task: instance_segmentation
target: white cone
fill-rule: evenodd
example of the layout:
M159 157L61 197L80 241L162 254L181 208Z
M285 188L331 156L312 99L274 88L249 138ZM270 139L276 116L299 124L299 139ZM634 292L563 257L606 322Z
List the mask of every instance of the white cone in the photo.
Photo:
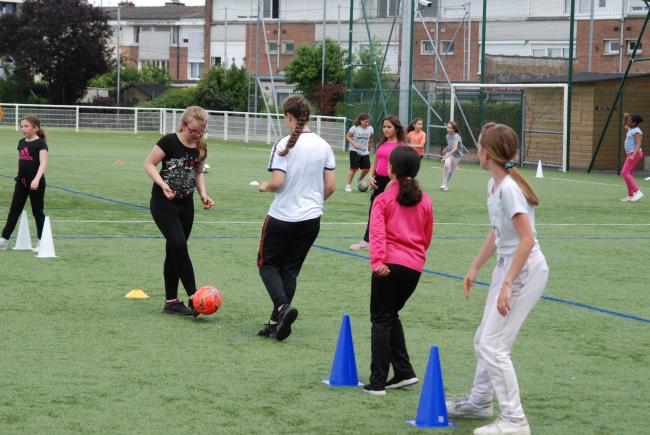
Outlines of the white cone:
M37 257L42 258L51 258L56 257L55 252L52 233L49 216L45 216L45 220L42 235L41 237L39 251Z
M543 173L541 160L539 160L536 174L536 178L544 178Z
M15 250L25 250L32 251L32 246L30 233L27 215L27 212L23 209L20 219L19 227L15 245L13 248Z

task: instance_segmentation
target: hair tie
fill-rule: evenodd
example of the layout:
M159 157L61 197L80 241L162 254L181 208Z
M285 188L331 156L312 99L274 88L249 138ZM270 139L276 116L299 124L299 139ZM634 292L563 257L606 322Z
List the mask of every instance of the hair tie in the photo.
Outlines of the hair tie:
M509 160L502 166L507 170L517 165L519 163L515 160Z

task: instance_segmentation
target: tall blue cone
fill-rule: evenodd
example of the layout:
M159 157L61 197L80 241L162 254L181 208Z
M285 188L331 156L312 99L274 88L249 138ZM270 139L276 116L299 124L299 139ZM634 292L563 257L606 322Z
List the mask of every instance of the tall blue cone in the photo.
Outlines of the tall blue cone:
M416 419L407 422L413 425L423 428L453 428L457 426L449 422L445 399L443 379L442 374L438 347L435 344L431 349L423 386L420 398Z
M323 382L331 386L342 386L355 387L361 385L358 380L357 370L351 329L350 318L348 314L344 314L341 325L340 331L330 375L330 379Z

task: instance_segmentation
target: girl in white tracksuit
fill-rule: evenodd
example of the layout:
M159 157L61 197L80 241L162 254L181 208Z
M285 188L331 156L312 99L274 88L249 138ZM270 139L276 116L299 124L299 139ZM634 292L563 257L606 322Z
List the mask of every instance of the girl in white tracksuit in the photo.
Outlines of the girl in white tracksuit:
M485 125L479 138L478 151L480 166L491 173L492 177L488 183L488 207L491 229L482 247L472 263L464 279L464 293L467 298L479 270L496 251L497 263L493 272L482 320L475 337L475 350L477 357L477 366L471 395L447 403L450 416L492 417L492 398L495 394L501 409L501 414L494 423L475 429L474 434L530 434L530 428L522 407L517 380L510 354L516 337L526 318L540 299L547 283L549 270L536 238L534 206L539 204L538 198L516 168L513 159L517 152L519 142L516 133L506 125L490 123Z

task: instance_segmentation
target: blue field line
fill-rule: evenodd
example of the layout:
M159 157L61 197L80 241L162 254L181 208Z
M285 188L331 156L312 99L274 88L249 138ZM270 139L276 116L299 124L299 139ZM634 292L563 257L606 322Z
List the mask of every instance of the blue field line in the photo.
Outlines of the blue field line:
M126 202L88 193L74 190L59 186L53 185L48 184L47 188L55 189L79 195L93 198L112 203L123 205L140 209L149 210L149 207L144 206ZM0 173L0 177L14 179L14 176L8 176Z
M547 296L542 296L542 299L565 304L589 310L637 321L645 323L650 323L650 319L600 308L585 304ZM370 260L368 256L327 247L320 245L314 245L312 246L322 250L337 253L366 260ZM464 277L425 269L423 271L429 274L435 275L452 279L462 281ZM489 283L479 281L475 281L475 284L484 287L489 287Z

